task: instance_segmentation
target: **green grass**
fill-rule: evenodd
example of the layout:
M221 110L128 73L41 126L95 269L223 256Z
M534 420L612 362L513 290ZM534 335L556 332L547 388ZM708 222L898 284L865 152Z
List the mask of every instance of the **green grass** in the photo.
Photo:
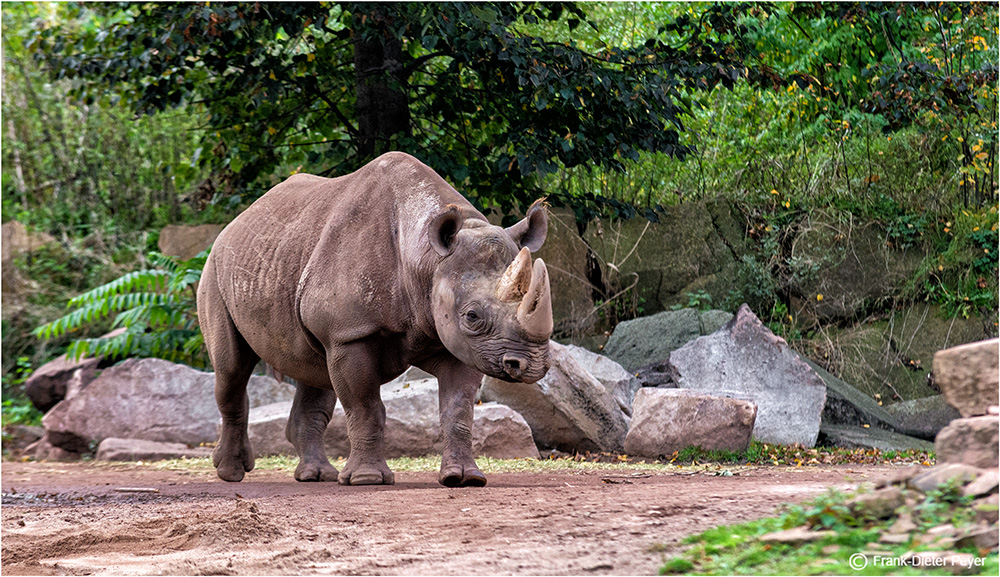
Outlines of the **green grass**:
M951 575L947 569L900 566L895 561L907 552L940 549L938 543L920 544L915 540L929 528L944 522L951 522L958 528L972 523L966 500L958 497L957 490L945 489L928 493L923 503L911 511L920 528L907 543L897 544L878 543L879 538L895 519L875 521L852 517L844 502L848 496L832 491L805 504L787 507L781 515L736 525L719 527L685 539L686 551L666 562L659 572L663 575L684 574L719 575ZM831 535L810 543L794 545L764 543L759 540L762 535L804 525L811 528L833 531ZM975 568L973 574L996 575L1000 569L996 552L984 557L983 566ZM867 553L866 567L856 570L850 564L851 557ZM979 555L977 551L968 548L967 552Z

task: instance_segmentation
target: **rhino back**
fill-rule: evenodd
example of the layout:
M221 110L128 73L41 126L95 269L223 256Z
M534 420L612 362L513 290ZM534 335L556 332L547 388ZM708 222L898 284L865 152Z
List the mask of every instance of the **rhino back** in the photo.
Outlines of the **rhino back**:
M405 154L391 153L378 158L351 175L330 179L305 174L295 175L270 190L233 221L217 239L211 258L215 260L219 289L239 331L261 357L289 376L301 378L325 371L325 350L330 346L381 334L405 334L429 318L430 271L426 232L428 221L450 203L475 209L432 170Z

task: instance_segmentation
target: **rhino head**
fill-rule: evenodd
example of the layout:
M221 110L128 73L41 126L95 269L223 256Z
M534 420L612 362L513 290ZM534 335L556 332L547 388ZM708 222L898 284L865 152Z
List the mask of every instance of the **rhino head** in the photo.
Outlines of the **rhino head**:
M550 289L547 269L542 259L531 260L530 253L539 249L545 240L547 229L546 211L541 201L535 201L522 221L506 229L492 225L480 218L466 218L458 207L450 205L431 222L430 243L441 257L434 274L431 306L438 337L451 354L466 364L490 376L507 381L532 383L543 377L549 368L549 340L553 327Z

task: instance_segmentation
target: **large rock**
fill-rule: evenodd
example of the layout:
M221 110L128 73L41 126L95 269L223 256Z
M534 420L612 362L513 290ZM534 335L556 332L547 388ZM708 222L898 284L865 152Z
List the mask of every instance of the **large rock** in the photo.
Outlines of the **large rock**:
M203 458L211 455L211 448L190 448L186 445L181 443L167 443L137 439L106 438L102 441L98 447L95 459L109 461L146 461L187 458Z
M983 318L951 318L937 305L920 303L910 307L891 311L888 318L863 322L841 330L829 324L824 331L824 340L827 344L812 357L819 358L828 354L829 370L870 397L880 396L886 403L927 397L939 393L930 377L932 366L936 369L933 356L941 350L986 338Z
M597 354L578 346L568 345L567 350L576 360L584 370L596 378L615 399L626 416L631 416L633 399L640 386L639 380L616 362L607 357Z
M987 414L989 407L997 405L1000 397L1000 339L992 339L955 347L937 352L934 356L934 372L935 380L949 404L958 409L964 417L968 417Z
M223 229L225 225L215 224L204 224L202 225L169 225L160 230L158 242L158 247L163 254L178 257L182 260L187 260L195 256L202 251L210 247Z
M1000 418L996 414L974 417L957 419L953 421L938 434L935 443L936 456L939 463L960 463L982 468L998 468L998 454L1000 447L998 440L998 431L1000 431Z
M507 405L522 415L531 428L536 445L568 452L581 451L601 451L618 452L622 450L627 428L624 414L614 398L596 378L585 370L565 346L551 342L551 367L545 377L533 384L510 383L487 377L483 379L482 395L483 401L492 401Z
M933 451L935 448L934 444L928 441L882 429L860 427L845 425L829 425L824 423L820 430L820 440L822 445L853 449L857 448L901 451L908 450Z
M496 403L489 402L477 405L474 409L473 440L473 455L502 459L528 458L539 459L540 455L532 437L530 428L522 416L509 407Z
M442 453L443 441L440 430L436 379L426 379L415 382L390 383L383 387L383 402L386 408L385 447L385 458L414 457ZM474 407L473 438L474 455L495 458L540 458L529 427L523 418L508 407L494 403L482 403ZM290 401L250 409L249 436L255 455L297 455L294 446L285 438L285 429L292 405ZM350 452L346 418L343 408L338 401L324 440L329 457L347 457Z
M820 213L806 217L791 245L789 289L793 299L793 310L800 316L812 317L823 322L852 319L863 313L871 302L895 295L914 276L924 256L923 251L913 249L901 250L886 243L886 233L878 223L859 224L849 216Z
M778 444L800 444L807 447L815 445L826 398L826 386L822 379L779 337L766 328L747 306L742 305L732 320L715 333L696 339L670 354L670 367L677 387L699 390L709 393L734 392L748 397L756 403L758 410L753 436L763 442Z
M688 308L675 311L666 311L650 316L622 322L617 325L603 350L605 355L633 373L643 366L667 359L670 353L702 335L700 319L697 310Z
M92 442L112 437L179 443L195 446L217 440L216 427L219 416L214 393L214 375L160 359L128 359L104 371L78 394L57 404L43 419L49 443L72 452L88 453ZM250 379L248 390L251 407L283 400L290 400L294 395L294 388L267 377L255 376Z
M96 377L100 358L84 357L78 360L72 360L63 355L39 367L24 383L25 392L36 408L43 413L47 412L66 397L68 391L72 395L80 391Z
M699 393L687 390L671 389L643 388L636 393L633 408L633 418L624 445L625 452L630 455L654 458L669 456L674 452L692 446L708 450L743 451L749 446L758 408L752 401Z
M652 313L668 309L674 305L688 303L688 293L707 292L719 303L731 291L740 256L747 253L746 229L734 216L738 212L727 200L713 200L705 202L683 203L667 207L657 214L658 222L652 223L641 217L622 222L605 220L589 222L584 238L592 249L604 284L623 288L636 281L636 290L645 310ZM651 359L634 366L623 365L630 370L659 359Z
M933 396L896 403L885 406L886 411L895 417L897 421L896 430L901 433L933 441L937 434L953 420L961 417L959 411L947 403L942 395L933 395Z
M25 392L34 405L43 413L47 412L59 402L75 395L85 388L97 375L100 369L111 363L101 356L95 357L82 357L78 359L70 359L65 354L39 367L25 382ZM117 328L105 334L99 338L112 338L125 333L126 328Z

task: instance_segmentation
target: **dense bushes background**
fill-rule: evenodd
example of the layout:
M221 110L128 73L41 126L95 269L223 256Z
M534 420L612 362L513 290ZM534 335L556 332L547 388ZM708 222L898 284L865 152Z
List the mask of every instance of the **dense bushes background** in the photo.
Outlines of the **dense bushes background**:
M148 268L158 229L169 223L226 222L278 180L297 170L332 175L350 172L385 149L407 150L430 164L483 208L510 213L540 194L575 211L581 231L595 215L657 219L658 207L720 197L736 202L755 251L744 257L734 284L765 320L790 337L800 327L791 316L789 281L810 274L816 263L793 259L788 244L804 221L818 211L859 224L875 223L893 247L920 247L927 255L904 289L880 305L888 309L924 301L939 304L947 315L995 321L997 308L997 6L989 3L907 4L858 3L726 4L703 3L423 4L45 4L3 4L3 218L52 235L57 241L14 261L29 287L3 296L4 407L14 406L25 373L63 350L69 340L38 341L30 329L63 315L66 300L130 271ZM106 321L79 334L93 337L110 327ZM709 295L719 307L725 295Z

